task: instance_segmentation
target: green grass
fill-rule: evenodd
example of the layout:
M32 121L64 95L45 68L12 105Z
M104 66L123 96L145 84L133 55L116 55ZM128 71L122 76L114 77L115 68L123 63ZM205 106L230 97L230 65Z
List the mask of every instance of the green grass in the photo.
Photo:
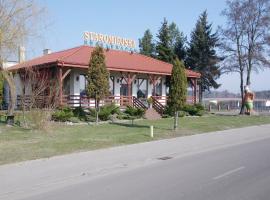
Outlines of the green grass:
M3 125L0 125L0 164L4 164L33 159L42 158L74 152L85 151L121 145L137 143L160 139L176 137L213 131L247 126L265 124L270 123L270 117L262 116L205 116L203 117L192 117L180 118L179 122L180 128L177 132L172 131L173 121L171 118L152 121L145 120L135 121L133 127L130 123L112 124L105 124L96 126L92 125L81 125L67 126L55 124L47 132L26 130L19 127L7 127ZM155 136L153 140L149 136L149 126L154 125L154 132Z

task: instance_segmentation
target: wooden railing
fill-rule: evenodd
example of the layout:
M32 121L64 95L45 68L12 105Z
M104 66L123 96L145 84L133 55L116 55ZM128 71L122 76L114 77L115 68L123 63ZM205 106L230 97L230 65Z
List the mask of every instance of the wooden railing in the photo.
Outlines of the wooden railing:
M71 107L77 107L94 108L95 106L95 99L87 97L86 95L68 95L63 97L66 99L62 101L66 103L65 104ZM121 107L124 107L128 105L132 105L133 100L132 97L132 96L110 96L100 101L100 106L104 106L103 105L115 103L117 105Z
M145 110L147 109L147 106L139 99L134 96L133 97L133 107L137 108L141 108Z
M161 115L163 114L165 110L165 106L160 103L156 97L152 97L153 101L153 104L152 105L155 110Z
M135 97L129 96L110 96L99 102L101 106L104 105L114 103L119 106L121 107L125 107L129 105L139 108L147 109L147 106L146 99L139 99ZM92 98L90 98L85 95L63 95L62 101L62 105L66 105L72 107L77 107L94 108L95 106L95 100ZM60 103L59 98L55 97L54 98L47 96L41 95L35 99L35 107L47 107L52 101L56 105ZM167 103L167 96L153 96L153 108L157 110L159 113L163 113L166 105ZM29 95L22 96L18 95L17 98L17 107L19 108L23 105L26 107L32 103L32 97ZM190 96L187 97L187 98L187 103L193 104L194 97Z
M24 105L24 108L28 109L29 108L51 108L55 107L56 103L57 105L59 101L59 98L51 96L44 95L34 96L30 95L26 95L22 96L23 95L17 95L16 104L17 104L17 108L22 108Z

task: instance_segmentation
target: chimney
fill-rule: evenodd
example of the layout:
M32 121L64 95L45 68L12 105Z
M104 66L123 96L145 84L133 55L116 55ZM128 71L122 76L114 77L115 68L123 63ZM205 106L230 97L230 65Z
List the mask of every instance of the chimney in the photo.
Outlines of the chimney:
M25 61L25 48L23 46L19 46L18 53L18 62L21 63Z
M43 55L47 55L52 53L51 49L44 49L43 51Z

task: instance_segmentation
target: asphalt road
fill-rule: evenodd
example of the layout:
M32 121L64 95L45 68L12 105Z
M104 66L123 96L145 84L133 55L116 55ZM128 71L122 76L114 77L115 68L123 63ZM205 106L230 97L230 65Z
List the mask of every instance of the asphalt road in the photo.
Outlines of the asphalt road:
M150 165L143 166L128 170L93 178L90 180L70 186L27 198L27 200L106 200L112 199L119 200L203 200L270 200L270 138L246 143L224 148L182 157L169 157L164 160L157 158L157 162L154 162Z

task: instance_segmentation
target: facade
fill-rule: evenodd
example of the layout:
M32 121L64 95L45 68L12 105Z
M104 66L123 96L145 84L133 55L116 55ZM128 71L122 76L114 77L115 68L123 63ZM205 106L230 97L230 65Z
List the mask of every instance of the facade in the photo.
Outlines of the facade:
M172 65L134 52L120 51L119 50L105 49L104 51L106 60L106 64L110 74L110 96L102 102L103 104L113 102L120 106L133 105L137 107L144 107L146 103L146 98L153 96L155 103L165 107L168 93L168 85L172 69ZM27 68L32 67L40 70L47 74L48 80L56 80L58 89L59 104L65 104L74 107L78 106L87 107L95 107L95 100L87 98L85 90L86 86L86 75L91 54L94 48L87 45L83 45L81 46L53 53L49 51L45 51L45 55L16 65L9 68L16 73L18 79L22 78L23 71ZM200 74L190 70L186 70L189 84L189 95L187 101L190 103L196 103L198 99L198 92L197 81L200 77ZM17 87L21 87L20 81L17 82ZM22 94L18 92L18 96ZM22 89L16 91L22 91Z

